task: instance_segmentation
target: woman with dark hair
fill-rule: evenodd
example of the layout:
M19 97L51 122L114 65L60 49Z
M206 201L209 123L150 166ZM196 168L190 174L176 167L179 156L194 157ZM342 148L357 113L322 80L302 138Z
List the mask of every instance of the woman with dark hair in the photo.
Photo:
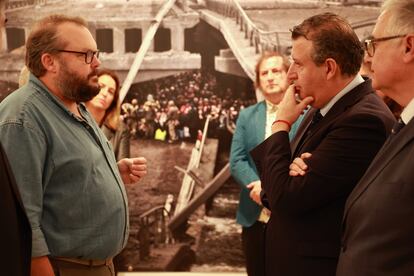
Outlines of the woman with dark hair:
M107 138L111 143L117 160L130 157L130 137L128 129L120 119L120 108L119 99L120 81L116 74L112 71L106 69L98 71L99 84L101 88L100 92L93 99L86 103L87 108L101 128Z

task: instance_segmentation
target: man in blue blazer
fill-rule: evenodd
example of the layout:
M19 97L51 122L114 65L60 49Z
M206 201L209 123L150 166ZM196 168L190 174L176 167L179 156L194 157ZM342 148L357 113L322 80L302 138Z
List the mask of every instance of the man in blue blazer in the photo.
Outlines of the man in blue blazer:
M230 156L231 172L236 181L240 184L241 188L239 206L237 213L237 222L242 225L242 243L246 261L246 268L249 276L259 276L264 275L264 228L269 217L269 211L263 207L260 198L261 185L257 171L253 161L249 154L251 150L271 135L271 127L276 118L277 105L281 100L287 87L287 72L289 64L286 58L277 53L271 52L264 54L257 63L256 70L256 84L263 94L264 100L241 111L237 121L236 130L233 137ZM290 134L290 138L292 138L301 121L301 118L292 127Z

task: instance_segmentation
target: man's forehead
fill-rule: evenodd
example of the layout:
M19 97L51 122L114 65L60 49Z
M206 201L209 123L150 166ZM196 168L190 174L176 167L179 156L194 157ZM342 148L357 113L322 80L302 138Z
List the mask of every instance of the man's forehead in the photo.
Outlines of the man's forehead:
M283 58L280 56L273 56L268 58L267 58L265 63L270 65L273 66L279 67L283 66Z
M372 35L375 38L381 37L384 32L389 16L389 14L385 12L382 12L378 18L375 26L373 30Z
M68 48L72 47L77 50L96 50L96 43L94 39L89 31L86 27L70 22L66 22L58 26L57 31L60 40L66 43Z
M300 37L292 41L292 56L296 56L298 54L303 53L304 50L312 46L312 42L311 41L304 38L304 37Z

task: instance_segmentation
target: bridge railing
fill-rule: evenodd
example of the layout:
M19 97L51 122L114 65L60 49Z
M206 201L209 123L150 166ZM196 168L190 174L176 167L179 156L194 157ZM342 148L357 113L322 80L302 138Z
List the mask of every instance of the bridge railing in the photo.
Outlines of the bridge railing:
M266 31L261 29L251 20L237 0L229 0L225 1L219 0L206 0L205 2L208 9L209 9L223 15L224 16L234 18L239 26L241 31L244 32L245 38L250 41L250 46L254 46L256 54L271 50L274 51L284 52L287 49L283 49L281 41L283 35L285 37L290 35L290 32L284 31Z

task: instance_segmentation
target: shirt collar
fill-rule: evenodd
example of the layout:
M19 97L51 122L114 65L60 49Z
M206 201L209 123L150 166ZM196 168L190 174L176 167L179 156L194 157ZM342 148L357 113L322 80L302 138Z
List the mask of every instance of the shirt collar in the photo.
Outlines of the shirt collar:
M265 100L266 104L266 110L267 112L271 112L272 113L277 111L278 107L278 105L277 104L273 104L273 103L267 100Z
M402 121L407 125L409 122L414 116L414 97L403 110L400 117L401 117Z
M79 120L79 118L67 108L59 98L51 92L41 80L31 73L30 72L29 78L29 82L32 82L38 89L36 90L42 93L48 97L57 105L71 116L72 116ZM85 119L85 116L89 116L89 114L84 103L79 103L78 105L79 111Z
M347 93L351 91L353 89L360 84L364 82L364 80L360 74L357 74L353 80L338 93L322 108L320 110L321 115L324 116L326 115L335 103Z

